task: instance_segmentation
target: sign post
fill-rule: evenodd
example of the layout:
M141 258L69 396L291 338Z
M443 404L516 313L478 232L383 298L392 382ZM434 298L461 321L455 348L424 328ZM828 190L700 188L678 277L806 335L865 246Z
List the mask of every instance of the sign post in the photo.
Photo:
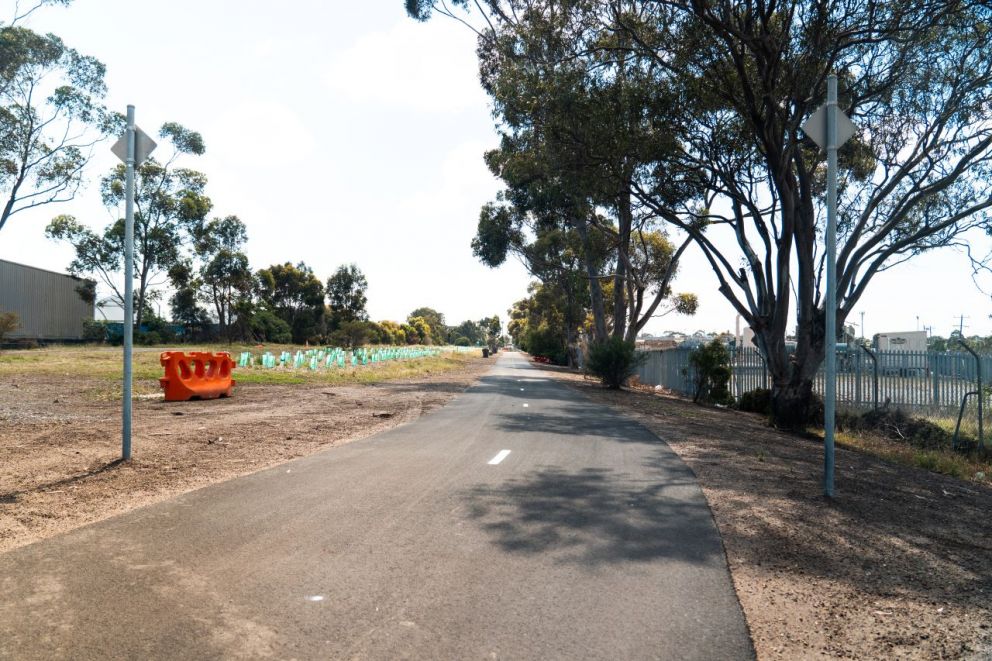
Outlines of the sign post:
M836 256L837 156L838 148L854 135L856 128L850 120L837 106L837 76L831 73L827 79L827 102L816 111L802 126L803 131L822 148L827 151L827 182L826 273L825 330L824 343L825 347L824 440L824 495L832 498L834 494L834 445L836 394Z
M122 460L131 460L132 406L132 368L134 307L133 292L134 213L134 168L146 159L156 145L147 135L135 126L135 110L133 105L127 105L127 132L110 149L126 164L125 185L125 281L124 304L123 345L123 399L122 422Z

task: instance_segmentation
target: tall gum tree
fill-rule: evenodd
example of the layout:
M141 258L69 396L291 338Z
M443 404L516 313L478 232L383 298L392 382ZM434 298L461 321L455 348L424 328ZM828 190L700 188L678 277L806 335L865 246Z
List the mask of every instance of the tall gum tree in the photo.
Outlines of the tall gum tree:
M538 260L533 248L542 246L541 234L569 228L579 236L579 254L584 263L596 342L610 335L632 341L672 292L669 286L687 243L676 248L662 235L659 216L633 196L633 177L658 151L668 148L671 138L663 125L646 120L672 101L657 93L649 68L630 55L630 38L623 33L598 29L591 3L530 2L486 2L474 4L485 19L478 28L481 83L492 99L502 138L500 147L485 156L490 169L508 185L499 200L484 207L474 248L486 264L497 265L504 259L503 248L512 246L536 276L543 277L535 268L554 262L545 254ZM408 12L423 20L434 11L463 20L441 3L407 3ZM695 311L694 297L672 299L680 313ZM606 245L609 256L600 255L597 244ZM642 258L648 251L658 258L650 263ZM519 242L535 238L526 251ZM609 282L609 305L602 289ZM569 291L568 282L559 281L565 292Z
M177 160L184 155L202 155L205 149L201 135L176 123L166 123L160 128L159 137L171 145L173 153L163 162L150 157L136 169L134 229L135 325L140 328L148 302L159 293L155 289L168 281L167 273L182 260L185 247L212 207L212 203L205 191L207 180L201 172L176 166ZM68 269L73 275L92 275L98 278L109 292L108 301L123 307L124 295L121 277L124 270L125 248L125 219L120 217L101 232L96 232L70 215L60 215L52 220L46 228L48 238L67 242L74 247L75 256ZM101 180L101 193L104 205L112 212L123 212L125 199L125 166L120 164Z
M72 200L84 182L83 171L90 159L96 144L124 128L123 118L118 114L108 112L102 102L106 93L104 65L97 59L83 55L68 46L57 35L37 33L18 23L44 5L69 3L62 2L39 2L19 8L15 2L15 14L7 24L0 23L0 231L15 214L35 207Z
M602 19L630 35L639 57L658 66L658 83L678 92L684 111L668 119L680 134L680 154L655 169L636 191L642 201L692 238L714 270L721 292L752 328L773 379L773 418L783 426L801 426L810 415L813 379L823 359L827 337L834 339L875 275L930 250L962 244L972 229L988 228L992 194L992 7L986 3L953 1L741 2L695 0L688 2L610 3ZM862 130L841 152L837 268L838 328L824 329L824 155L802 133L800 126L824 100L827 75L839 74L841 108ZM696 209L672 205L656 188L669 184L674 172L706 189ZM793 307L797 321L794 349L787 344L787 327Z

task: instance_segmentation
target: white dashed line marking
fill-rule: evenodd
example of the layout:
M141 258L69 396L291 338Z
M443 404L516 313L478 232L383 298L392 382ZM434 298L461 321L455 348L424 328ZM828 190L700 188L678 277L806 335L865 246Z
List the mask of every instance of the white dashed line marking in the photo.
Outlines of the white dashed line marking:
M490 465L497 465L503 461L510 453L512 451L503 449L487 463Z
M529 407L529 404L524 402L522 406L526 408L527 407Z

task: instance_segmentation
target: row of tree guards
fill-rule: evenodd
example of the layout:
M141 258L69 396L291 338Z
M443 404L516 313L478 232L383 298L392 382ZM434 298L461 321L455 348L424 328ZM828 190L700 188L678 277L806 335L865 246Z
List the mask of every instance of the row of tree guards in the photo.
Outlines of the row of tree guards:
M296 352L282 351L278 356L268 351L258 355L250 351L240 352L238 366L242 368L251 368L258 367L268 369L280 368L317 370L371 365L386 362L436 356L444 352L457 352L472 351L472 348L457 347L371 348L357 348L353 350L329 347L319 349L297 350Z

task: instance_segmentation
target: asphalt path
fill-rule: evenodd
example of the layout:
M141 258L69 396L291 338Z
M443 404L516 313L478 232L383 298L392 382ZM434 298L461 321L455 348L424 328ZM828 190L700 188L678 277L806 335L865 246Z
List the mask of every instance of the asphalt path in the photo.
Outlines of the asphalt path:
M374 659L750 659L754 654L711 514L692 473L664 443L640 425L595 404L529 366L519 354L502 353L490 374L441 410L374 437L199 490L0 555L0 659L202 659L225 658Z

